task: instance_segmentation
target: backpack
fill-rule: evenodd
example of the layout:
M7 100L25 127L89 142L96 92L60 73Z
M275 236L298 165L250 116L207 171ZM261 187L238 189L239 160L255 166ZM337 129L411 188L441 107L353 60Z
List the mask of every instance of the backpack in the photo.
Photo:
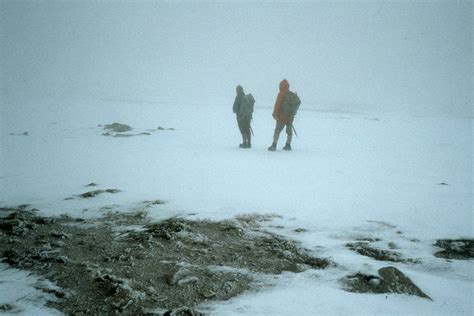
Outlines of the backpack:
M293 116L295 116L301 103L301 102L297 94L291 91L287 91L283 99L281 111L285 114L289 114Z
M255 100L251 93L245 95L242 100L239 111L239 116L243 118L248 118L248 117L252 118L252 114L254 110L254 106Z

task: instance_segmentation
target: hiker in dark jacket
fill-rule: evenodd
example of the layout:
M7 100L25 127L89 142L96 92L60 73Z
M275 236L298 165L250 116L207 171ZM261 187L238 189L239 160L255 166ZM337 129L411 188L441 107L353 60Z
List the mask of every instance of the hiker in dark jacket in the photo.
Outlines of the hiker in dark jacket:
M238 146L241 148L251 148L251 128L250 124L252 117L254 104L254 100L251 94L245 95L244 91L242 86L238 85L236 88L236 96L233 105L233 111L236 115L237 120L239 129L242 135L243 142Z
M279 92L277 96L272 115L276 122L276 126L274 132L273 141L272 145L267 150L275 152L280 133L286 125L287 140L283 150L291 150L291 142L293 133L292 129L293 125L294 115L296 113L289 113L286 109L285 103L286 101L285 95L289 92L289 84L287 80L283 79L279 85Z

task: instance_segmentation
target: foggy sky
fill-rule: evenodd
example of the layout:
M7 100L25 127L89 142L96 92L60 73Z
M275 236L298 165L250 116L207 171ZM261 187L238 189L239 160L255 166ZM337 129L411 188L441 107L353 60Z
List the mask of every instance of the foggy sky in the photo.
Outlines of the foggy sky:
M473 2L368 3L364 2L260 3L233 2L229 3L151 2L120 3L106 2L1 1L2 101L6 106L48 99L125 100L160 102L169 106L184 104L232 105L236 84L242 84L247 92L252 92L260 107L272 107L280 79L286 78L303 100L302 107L364 111L371 110L436 115L472 115L472 82Z

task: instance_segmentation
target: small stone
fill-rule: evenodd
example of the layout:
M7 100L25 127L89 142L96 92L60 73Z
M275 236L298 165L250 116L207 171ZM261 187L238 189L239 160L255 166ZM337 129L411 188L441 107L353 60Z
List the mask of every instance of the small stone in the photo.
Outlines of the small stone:
M306 232L307 232L307 230L303 228L298 228L293 231L299 233Z
M176 283L180 286L190 283L195 283L199 281L199 278L198 278L194 276L188 276L190 277L186 277L181 279Z
M381 282L381 280L379 278L375 277L369 279L369 284L375 287L379 286Z
M5 304L0 304L0 311L4 312L11 311L13 308L13 306L7 303L3 303Z

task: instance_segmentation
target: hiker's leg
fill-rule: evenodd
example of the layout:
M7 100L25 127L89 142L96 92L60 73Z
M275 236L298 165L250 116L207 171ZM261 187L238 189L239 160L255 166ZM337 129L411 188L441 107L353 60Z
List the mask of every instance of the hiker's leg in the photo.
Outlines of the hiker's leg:
M286 125L286 127L287 139L286 144L291 144L293 132L292 127L292 122L288 122Z
M245 135L244 120L242 119L237 118L238 126L241 134L242 136L243 142L244 144L246 139Z
M274 129L273 144L275 144L276 145L278 141L279 137L279 136L285 125L285 124L278 121L276 123L275 131Z
M249 148L251 145L251 128L250 123L251 125L251 120L249 117L246 122L247 141L247 144Z
M243 139L243 147L246 148L250 147L250 120L246 118L242 120L242 127L243 133L242 131Z

